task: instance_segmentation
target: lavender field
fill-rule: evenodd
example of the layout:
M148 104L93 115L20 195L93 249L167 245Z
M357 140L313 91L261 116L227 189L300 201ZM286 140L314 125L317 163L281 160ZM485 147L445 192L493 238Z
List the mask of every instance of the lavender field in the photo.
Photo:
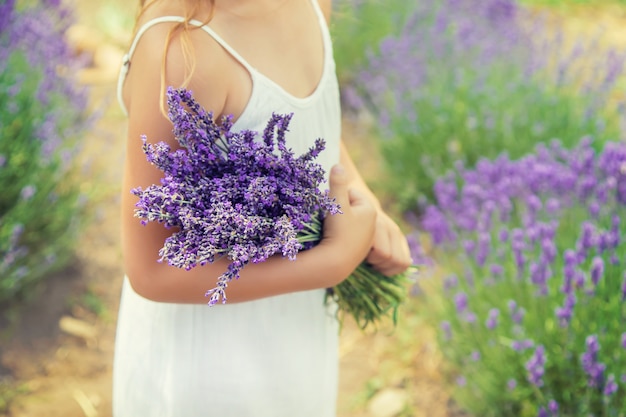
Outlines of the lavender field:
M626 225L626 157L624 103L626 88L626 5L615 1L407 0L370 1L336 0L332 28L344 110L344 139L371 186L404 226L421 271L394 326L387 322L376 332L363 332L349 320L341 332L340 417L549 416L626 417ZM116 74L132 30L133 8L123 1L62 3L45 0L14 4L11 0L0 4L0 181L4 192L0 206L0 416L90 417L109 416L111 372L116 313L122 276L118 235L118 200L126 121L115 103ZM36 42L43 35L51 42Z

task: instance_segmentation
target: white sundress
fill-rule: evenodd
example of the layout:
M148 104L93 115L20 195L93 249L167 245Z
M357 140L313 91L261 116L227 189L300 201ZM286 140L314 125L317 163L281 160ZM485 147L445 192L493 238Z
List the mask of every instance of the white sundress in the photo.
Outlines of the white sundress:
M216 306L177 304L152 302L136 294L126 278L123 285L118 319L113 372L113 417L335 417L338 383L338 325L333 308L324 304L324 290L307 291L266 298L254 301ZM327 172L338 162L341 122L338 86L328 28L316 0L311 0L316 17L319 21L324 45L324 68L320 83L311 95L305 98L294 97L253 68L209 27L197 21L192 22L211 36L249 71L252 81L252 93L246 108L233 127L237 130L246 129L262 130L272 113L294 113L287 141L296 154L306 152L320 136L326 140L326 150L317 158ZM127 57L131 57L138 39L151 26L164 22L182 21L182 17L166 16L146 23L139 31ZM125 65L120 76L119 95L126 70Z

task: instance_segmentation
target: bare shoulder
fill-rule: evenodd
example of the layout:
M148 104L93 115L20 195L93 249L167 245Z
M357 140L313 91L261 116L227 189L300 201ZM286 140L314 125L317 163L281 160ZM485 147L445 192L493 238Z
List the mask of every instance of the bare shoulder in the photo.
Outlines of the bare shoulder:
M196 97L202 105L213 110L217 114L221 114L226 99L227 92L225 86L229 84L225 79L228 75L227 67L232 64L222 47L217 44L211 36L196 26L190 26L185 31L177 21L163 21L149 26L141 35L131 58L130 69L127 78L124 96L129 108L140 106L144 108L149 96L159 101L159 95L154 96L153 91L162 92L164 86L185 87L197 92ZM159 2L146 10L137 23L139 28L155 19L167 16L181 16L180 11L174 8L167 2ZM161 94L160 99L165 99Z

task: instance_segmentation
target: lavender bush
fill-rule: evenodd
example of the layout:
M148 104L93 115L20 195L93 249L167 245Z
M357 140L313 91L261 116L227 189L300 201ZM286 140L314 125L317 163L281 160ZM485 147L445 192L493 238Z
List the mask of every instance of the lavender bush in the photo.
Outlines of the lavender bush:
M543 5L552 6L562 6L566 7L574 5L592 5L596 6L601 5L622 5L626 4L626 0L521 0L524 4L545 6Z
M477 416L625 416L626 412L626 243L626 143L607 142L601 151L595 151L588 137L570 151L557 141L537 147L536 152L514 161L503 154L494 160L480 159L473 170L458 163L454 172L437 181L435 188L436 202L426 208L421 224L432 238L434 258L441 271L420 283L425 295L420 313L430 317L440 329L439 344L447 363L446 371L456 387L454 397L461 406Z
M341 84L348 84L352 83L358 69L365 65L367 57L366 52L372 50L372 45L377 45L382 39L388 36L397 35L404 25L406 18L415 8L414 2L402 0L334 0L333 5L333 16L331 22L331 29L333 40L333 46L338 77Z
M5 0L0 5L0 185L3 193L0 197L0 303L23 295L48 272L63 265L71 253L76 236L83 219L83 203L80 196L78 180L73 179L74 169L73 158L77 151L79 136L91 125L85 113L86 93L77 88L71 77L78 63L62 37L72 17L57 1L30 2L18 9L14 0Z
M344 86L343 95L347 108L370 112L374 117L386 168L385 185L398 200L402 209L413 209L424 199L432 201L432 186L437 178L453 167L454 161L461 160L471 167L481 156L494 157L505 150L513 159L529 152L537 143L559 138L567 148L573 146L572 138L587 134L593 136L598 144L608 139L620 139L620 124L625 122L621 104L615 101L619 75L623 75L624 53L616 51L603 51L594 39L572 40L555 28L549 27L540 17L532 16L513 0L422 0L397 36L391 35L381 41L377 50L371 54L353 84Z
M181 148L173 149L163 141L152 145L144 137L144 151L149 161L164 173L161 183L131 190L139 199L135 213L146 224L152 221L177 230L166 239L159 253L160 261L188 270L223 258L229 260L227 270L219 276L215 287L206 292L209 306L226 301L226 289L230 281L239 278L240 271L249 263L262 263L275 254L295 261L298 252L312 247L321 239L323 218L328 214L337 215L341 209L320 187L325 180L325 171L314 160L324 148L323 139L317 139L307 153L296 157L286 143L286 135L292 115L273 115L262 132L246 130L233 132L231 118L225 117L219 123L195 101L190 90L169 88L167 92L170 119L174 126L174 135ZM351 314L363 327L378 320L388 312L394 313L404 296L405 277L387 278L364 264L348 279L332 289L329 295L336 299L341 313Z

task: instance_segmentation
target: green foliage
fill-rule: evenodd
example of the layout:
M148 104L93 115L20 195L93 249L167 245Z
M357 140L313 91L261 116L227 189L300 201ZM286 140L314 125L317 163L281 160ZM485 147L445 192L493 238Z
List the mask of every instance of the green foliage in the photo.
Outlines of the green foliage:
M524 4L532 5L549 6L560 6L565 7L575 5L592 5L596 6L601 5L626 5L626 0L521 0L520 2Z
M30 393L30 389L24 384L17 386L4 381L0 380L0 412L7 412L10 404L14 398L25 395Z
M482 157L492 158L504 151L513 158L521 157L538 143L561 138L568 147L576 144L571 139L588 134L598 139L598 143L611 139L619 139L619 115L616 110L598 110L593 116L585 115L589 102L587 97L573 93L564 88L551 87L538 80L524 80L517 68L489 68L490 91L481 92L474 88L478 78L475 74L468 74L461 83L455 83L447 77L432 78L430 82L422 87L422 97L413 101L412 106L392 115L390 125L391 133L382 132L381 149L390 179L387 183L402 209L413 209L423 197L432 202L434 182L460 161L470 168ZM419 115L415 121L407 121L407 114Z
M62 72L68 70L68 56L58 55L51 58L43 55L46 51L64 51L62 25L58 22L47 26L45 20L38 20L38 9L25 8L13 17L12 25L1 28L0 39L6 47L7 57L1 68L0 78L0 186L3 192L0 196L0 304L22 297L49 272L64 265L71 255L78 233L86 218L85 201L77 175L76 155L79 150L81 136L91 123L86 114L84 93L78 90ZM48 44L40 48L28 48L15 39L15 33L22 33L27 40L31 21L40 26ZM55 16L56 11L48 10L48 16ZM46 33L46 29L53 29L52 33Z
M434 239L434 257L442 269L422 280L423 302L419 312L439 328L439 345L446 360L446 373L455 389L454 399L473 415L484 417L519 416L626 416L626 295L625 243L626 223L622 220L626 214L626 147L621 143L609 143L600 153L585 144L570 152L558 146L512 162L504 158L492 162L483 160L475 170L459 170L438 185L440 203L427 209L423 223ZM549 412L549 407L558 408L559 412ZM538 414L542 407L547 414Z
M338 0L333 2L333 14L331 22L331 35L333 39L333 47L338 77L341 83L345 83L354 76L353 71L363 65L367 55L383 38L392 34L396 34L403 25L406 18L415 7L412 1L400 0Z
M415 209L425 201L432 201L434 181L460 162L471 168L480 157L494 157L505 151L512 157L518 157L532 150L537 143L560 139L567 146L571 146L583 135L592 135L598 142L621 139L622 105L614 98L623 96L624 55L619 52L600 48L596 39L567 39L563 33L550 29L542 20L528 21L529 15L512 1L472 1L444 2L432 0L421 4L398 35L392 34L380 42L375 54L370 55L354 80L344 88L344 101L360 112L364 108L373 115L386 171L385 186L403 211Z

